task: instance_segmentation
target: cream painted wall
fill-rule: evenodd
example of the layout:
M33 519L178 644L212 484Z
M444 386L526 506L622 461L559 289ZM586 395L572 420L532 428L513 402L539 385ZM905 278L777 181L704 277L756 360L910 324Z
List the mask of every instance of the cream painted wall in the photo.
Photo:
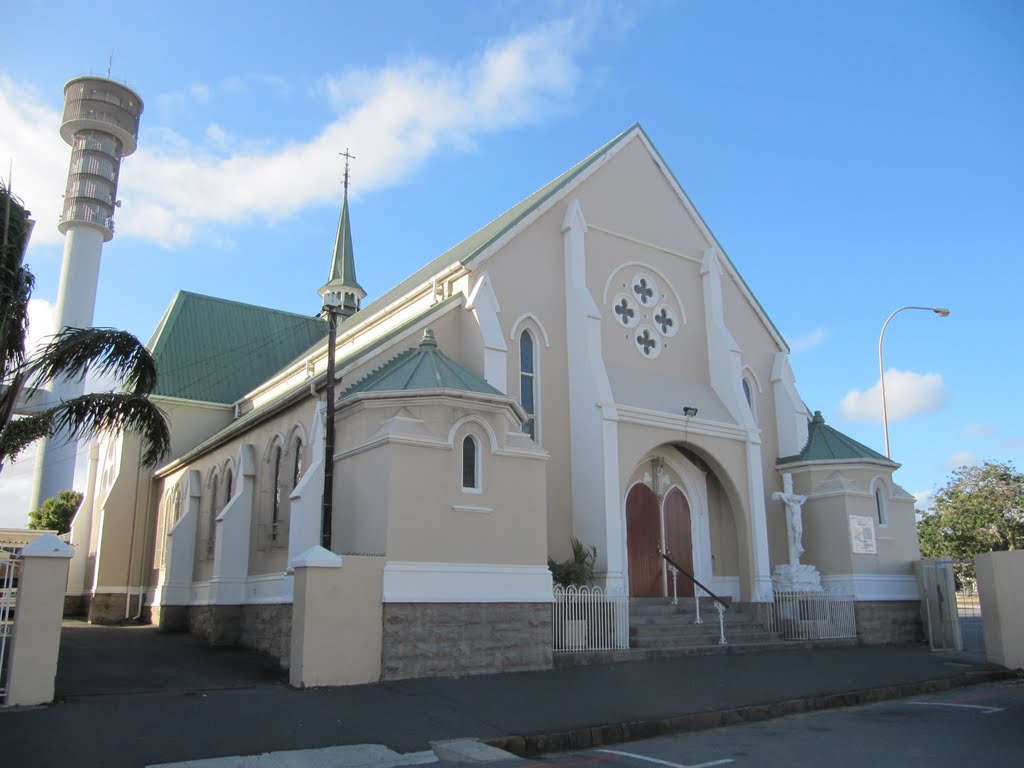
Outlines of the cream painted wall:
M545 463L537 458L493 454L487 436L478 426L470 424L457 431L454 448L446 451L403 445L389 445L392 466L398 468L389 476L388 559L393 561L545 565L547 556L546 513L543 478ZM482 450L482 489L479 494L461 490L461 445L466 434L475 435Z

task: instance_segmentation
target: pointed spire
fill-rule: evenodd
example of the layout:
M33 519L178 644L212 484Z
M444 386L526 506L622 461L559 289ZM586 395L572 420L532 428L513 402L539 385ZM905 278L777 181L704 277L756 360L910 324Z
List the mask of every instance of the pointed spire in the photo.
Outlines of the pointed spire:
M347 150L341 155L346 158L343 188L343 198L328 281L317 293L326 301L327 294L336 294L337 298L338 314L346 318L360 309L360 300L367 295L356 279L356 275L348 206L349 159L353 157Z

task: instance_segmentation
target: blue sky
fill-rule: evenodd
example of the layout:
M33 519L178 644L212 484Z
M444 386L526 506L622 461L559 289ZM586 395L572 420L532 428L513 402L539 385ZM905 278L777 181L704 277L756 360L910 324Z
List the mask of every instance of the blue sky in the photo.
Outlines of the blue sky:
M861 2L296 2L110 3L91 21L79 3L27 1L5 10L5 55L0 66L0 166L13 160L14 188L39 220L27 258L37 277L34 329L42 334L56 297L62 247L56 224L70 152L57 133L64 81L81 74L105 74L112 51L112 76L139 91L145 103L138 152L123 165L116 237L104 248L95 323L126 328L146 340L178 288L314 315L328 267L340 198L341 150L353 152L351 209L359 280L373 298L639 120L789 344L800 393L831 424L877 450L884 450L877 396L877 336L888 313L904 305L949 306L950 318L905 311L890 324L885 343L890 434L899 483L916 495L941 487L953 466L989 459L1024 463L1024 418L1015 390L1024 376L1018 310L1024 273L1024 7L1012 0ZM0 474L0 524L18 524L32 462L23 460Z

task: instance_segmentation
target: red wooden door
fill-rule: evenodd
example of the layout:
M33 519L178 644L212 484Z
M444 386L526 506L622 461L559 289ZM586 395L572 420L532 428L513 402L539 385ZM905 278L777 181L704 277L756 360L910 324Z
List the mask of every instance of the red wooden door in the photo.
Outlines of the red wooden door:
M627 546L629 562L629 579L630 597L654 597L663 595L662 562L658 549L660 538L660 518L657 498L651 489L640 483L631 489L626 500Z
M693 572L691 517L689 504L682 492L675 488L670 491L665 500L665 516L666 552L673 561L692 575ZM694 585L687 577L680 575L678 582L678 596L694 597Z

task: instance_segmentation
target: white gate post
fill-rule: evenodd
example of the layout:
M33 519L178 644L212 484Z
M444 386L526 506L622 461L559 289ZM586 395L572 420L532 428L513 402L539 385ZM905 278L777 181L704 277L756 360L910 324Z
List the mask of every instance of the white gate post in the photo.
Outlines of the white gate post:
M53 698L68 568L75 550L51 534L45 534L30 543L20 550L19 583L11 648L9 658L8 689L4 706L31 706L50 702Z

